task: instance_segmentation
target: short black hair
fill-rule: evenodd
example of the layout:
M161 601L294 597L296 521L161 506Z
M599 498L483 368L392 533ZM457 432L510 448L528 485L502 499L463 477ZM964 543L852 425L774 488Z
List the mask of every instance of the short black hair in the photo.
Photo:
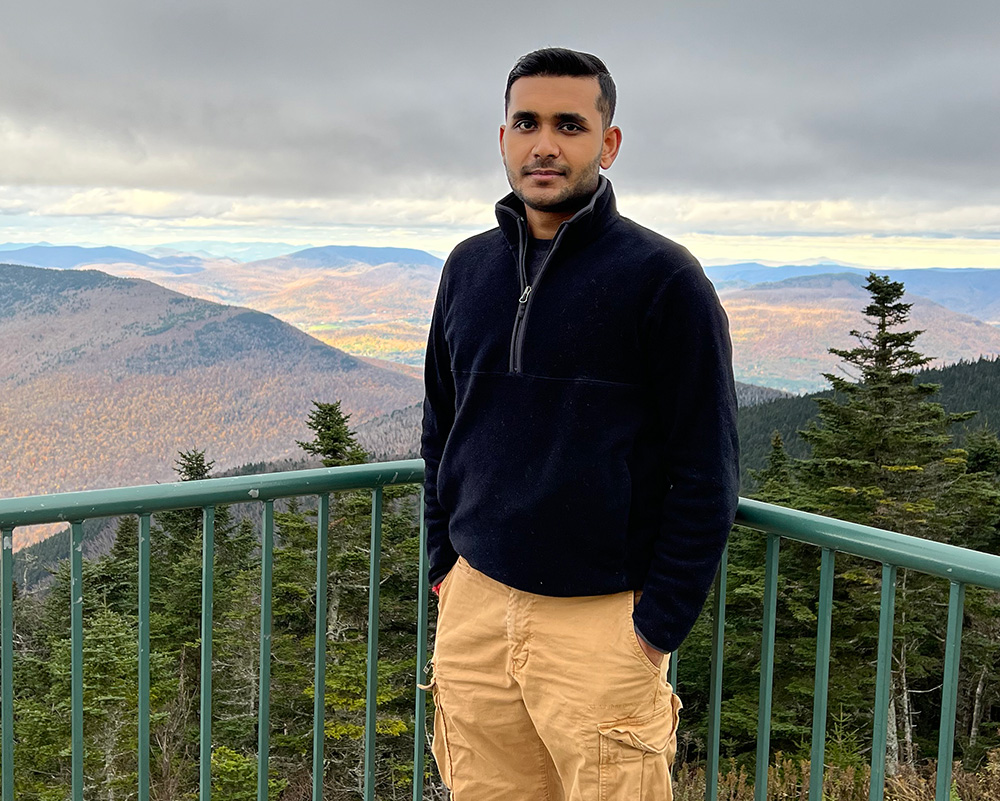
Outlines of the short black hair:
M594 55L564 48L543 48L527 54L519 58L508 76L505 95L505 117L509 107L511 87L516 80L526 77L585 77L592 76L598 79L600 91L597 101L597 109L601 112L604 128L610 127L612 121L616 104L616 86L605 64Z

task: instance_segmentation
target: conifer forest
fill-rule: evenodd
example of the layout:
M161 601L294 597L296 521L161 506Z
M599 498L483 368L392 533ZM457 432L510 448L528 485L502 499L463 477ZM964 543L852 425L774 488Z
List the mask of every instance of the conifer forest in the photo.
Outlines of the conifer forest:
M855 347L835 350L843 369L825 375L830 390L808 402L810 414L795 431L795 448L785 448L789 432L772 434L764 466L745 475L746 494L764 501L991 553L1000 553L1000 441L994 428L976 418L977 409L941 405L938 383L924 380L920 333L911 329L903 284L870 274L864 330L852 331ZM330 512L327 608L316 610L316 515L312 499L278 504L275 520L271 684L270 799L289 801L311 798L314 634L317 614L326 619L324 798L347 801L361 797L363 755L370 494L364 492L335 495ZM197 798L202 531L200 509L155 514L151 542L151 798L168 801ZM137 798L137 520L121 517L110 552L84 562L84 695L86 799L114 801ZM260 604L260 533L247 506L217 509L214 600L212 799L234 801L257 798L258 647ZM16 798L53 801L70 797L70 575L64 561L45 586L14 589ZM948 586L941 581L900 569L897 592L885 797L906 801L933 797ZM386 489L381 574L377 798L412 799L413 723L418 564L418 487ZM826 753L828 798L841 801L867 798L879 615L880 564L837 555ZM781 545L769 799L807 797L820 551L786 540ZM729 547L720 799L751 799L756 740L765 537L737 527ZM1000 594L968 588L961 658L953 798L970 801L1000 798ZM684 701L675 778L677 800L704 797L710 629L707 612L678 653L678 692ZM366 461L338 402L317 402L307 424L316 437L298 446L328 467ZM212 476L211 453L193 449L179 454L174 469L183 482ZM448 797L428 757L424 798Z

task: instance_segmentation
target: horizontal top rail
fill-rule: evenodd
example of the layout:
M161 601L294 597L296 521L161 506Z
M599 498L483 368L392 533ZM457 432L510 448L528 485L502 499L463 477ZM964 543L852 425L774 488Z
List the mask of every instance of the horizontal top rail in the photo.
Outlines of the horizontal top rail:
M741 498L737 516L738 524L791 539L940 577L951 581L1000 590L1000 556L822 516L752 500Z
M422 459L378 463L128 487L6 499L0 499L0 528L9 529L21 526L132 514L147 514L174 509L210 506L421 482L424 474ZM959 582L1000 590L1000 556L993 555L743 498L739 504L736 523L784 537Z
M289 497L420 482L425 474L422 459L399 461L189 481L6 499L0 499L0 527L4 528L47 523L80 521L85 519L133 514L146 514L169 510L268 500Z

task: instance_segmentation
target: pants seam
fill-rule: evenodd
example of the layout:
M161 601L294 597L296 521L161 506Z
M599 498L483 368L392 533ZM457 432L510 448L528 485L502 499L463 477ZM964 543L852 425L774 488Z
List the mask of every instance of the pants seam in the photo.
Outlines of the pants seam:
M552 796L547 767L545 758L547 753L543 742L539 741L538 746L539 759L544 785L545 794L544 801L551 801Z

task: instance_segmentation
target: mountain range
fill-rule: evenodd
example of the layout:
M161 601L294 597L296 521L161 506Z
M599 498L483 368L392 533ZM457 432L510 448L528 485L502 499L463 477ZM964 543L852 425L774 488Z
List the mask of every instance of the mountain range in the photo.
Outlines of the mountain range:
M418 377L374 365L321 342L269 314L188 297L141 279L124 279L94 270L55 270L0 264L0 343L0 450L6 457L0 479L0 498L171 479L173 461L179 451L202 448L223 469L246 463L300 456L296 441L310 438L305 423L313 401L341 401L363 446L377 459L416 455L423 384ZM739 385L741 404L759 403L783 395L772 389Z
M181 293L208 300L242 305L271 314L334 346L356 355L414 367L421 365L426 334L442 261L420 250L331 246L299 250L281 256L249 262L176 253L154 256L118 248L36 247L6 250L5 260L29 260L37 266L79 269L90 264L115 275L144 278ZM756 262L707 266L706 273L716 286L729 315L736 354L735 367L737 380L774 387L795 393L820 390L826 385L821 373L837 366L827 349L851 346L850 330L865 327L860 311L867 299L862 286L868 269L820 260L806 264L773 266ZM916 327L928 329L925 346L938 365L1000 353L999 329L989 324L1000 319L1000 269L926 269L878 271L906 284Z
M59 247L40 244L24 247L0 244L0 279L0 443L6 466L0 477L0 497L169 480L178 450L202 449L224 469L247 463L299 457L296 440L309 438L305 423L313 400L341 400L364 447L377 459L414 455L418 444L421 355L442 260L422 251L395 248L313 247L253 262L160 249L151 255L116 247ZM747 263L707 267L731 321L741 408L826 385L820 373L839 369L827 348L853 346L850 330L866 328L860 309L866 304L865 269L841 264L768 265ZM1000 318L1000 270L913 270L887 272L907 284L913 327L927 329L920 346L941 364L1000 354L1000 328L982 320Z

